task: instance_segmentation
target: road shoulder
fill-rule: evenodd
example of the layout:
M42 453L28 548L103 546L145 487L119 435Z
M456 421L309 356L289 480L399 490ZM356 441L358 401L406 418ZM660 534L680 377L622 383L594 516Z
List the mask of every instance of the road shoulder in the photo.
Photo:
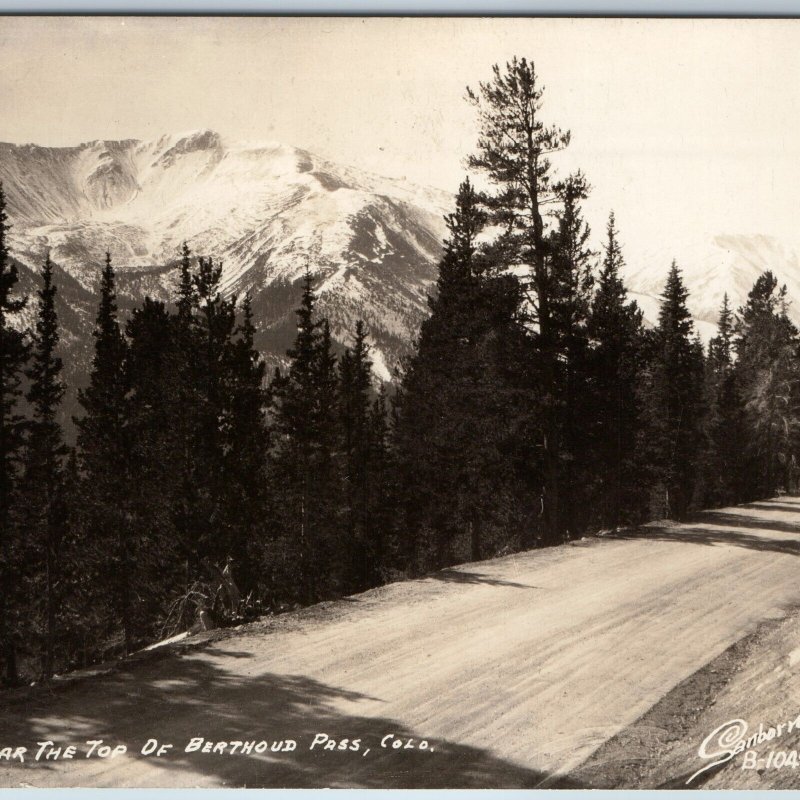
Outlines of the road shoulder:
M651 789L656 788L762 789L786 789L800 787L800 767L764 768L769 751L800 752L800 726L789 732L789 725L800 713L800 609L793 608L781 619L766 620L754 631L733 644L705 666L677 685L638 720L604 743L578 768L569 774L570 783L589 788ZM707 754L720 750L719 736L735 726L743 735L727 734L743 740L781 724L785 727L780 737L758 743L752 749L763 762L760 767L746 768L756 760L739 753L731 760L706 770L692 779L696 772L719 760L722 756L703 758L697 753L705 740ZM744 721L746 725L726 725L735 720Z

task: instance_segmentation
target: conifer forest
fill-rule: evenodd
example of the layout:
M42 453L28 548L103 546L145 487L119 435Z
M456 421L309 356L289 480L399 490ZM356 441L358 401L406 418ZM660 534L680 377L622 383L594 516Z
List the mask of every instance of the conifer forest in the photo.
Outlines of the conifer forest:
M610 208L605 231L590 232L582 213L592 175L559 172L559 155L570 145L570 132L555 124L533 61L515 57L467 93L481 134L465 161L468 174L454 197L427 318L392 381L380 381L374 372L368 325L357 322L344 349L332 340L329 320L320 312L314 262L296 286L296 336L280 367L269 369L254 340L258 323L250 296L226 293L217 256L183 247L172 303L147 297L130 311L120 307L114 261L106 257L97 304L90 375L79 388L74 427L62 425L66 378L51 259L43 260L36 294L22 294L8 236L15 223L0 195L0 676L4 685L37 680L138 650L167 637L208 625L230 625L430 573L450 566L634 527L655 520L686 520L700 510L752 501L797 489L800 436L800 334L786 312L793 299L770 271L762 272L740 308L724 299L715 336L704 345L690 313L680 263L652 264L664 274L658 319L650 327L624 284L625 237Z

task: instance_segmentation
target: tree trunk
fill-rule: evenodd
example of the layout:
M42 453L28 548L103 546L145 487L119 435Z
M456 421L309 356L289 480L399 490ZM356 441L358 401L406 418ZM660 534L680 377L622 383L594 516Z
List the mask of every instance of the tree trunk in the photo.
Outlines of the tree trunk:
M0 648L5 676L5 682L9 685L16 685L18 678L15 645L11 628L8 617L10 609L5 588L0 593ZM9 514L6 508L0 505L0 557L0 578L5 586L8 579L9 549L8 538ZM0 495L0 504L5 503L7 499L7 495L3 491Z
M43 678L48 679L53 676L54 666L55 615L54 588L53 574L55 569L52 541L52 532L48 531L48 536L46 574L46 635L43 670Z
M120 599L122 629L123 627L125 654L129 655L133 649L133 637L131 612L132 608L131 597L131 583L132 579L131 572L132 566L130 557L129 534L131 527L130 515L126 513L120 521L120 535L119 543L121 552Z
M480 561L482 557L481 542L482 537L481 522L478 516L474 516L470 523L471 553L471 561Z
M17 670L16 651L15 644L11 638L7 631L5 633L7 637L4 648L5 671L6 675L5 678L6 682L9 686L13 686L17 685L19 679Z

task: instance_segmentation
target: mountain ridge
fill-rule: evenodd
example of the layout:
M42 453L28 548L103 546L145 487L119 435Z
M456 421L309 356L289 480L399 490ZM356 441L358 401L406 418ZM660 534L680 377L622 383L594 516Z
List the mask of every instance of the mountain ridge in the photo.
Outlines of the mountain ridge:
M174 294L178 253L184 240L196 254L209 255L223 263L222 290L230 296L251 292L255 309L271 313L258 319L262 347L278 361L288 343L296 297L288 296L308 268L315 274L320 313L330 318L334 339L345 345L357 318L363 318L371 332L377 375L387 380L427 312L427 294L434 278L451 197L447 193L337 165L301 149L274 142L230 143L210 129L152 139L95 140L71 147L48 148L37 145L0 143L0 169L13 225L9 238L14 256L34 268L46 253L87 291L95 291L105 251L112 253L122 293L133 302L146 294L168 301ZM287 298L280 308L262 295L267 292Z
M356 319L363 319L369 328L376 376L387 381L403 358L428 312L427 297L433 285L453 196L448 193L340 165L301 149L277 142L230 142L211 129L203 129L149 139L93 140L69 147L0 143L0 176L7 194L11 251L26 273L25 285L35 287L33 276L48 250L70 285L65 290L65 341L79 348L82 361L88 360L93 300L106 250L110 251L116 267L121 306L131 306L147 295L166 301L174 297L180 248L185 240L196 255L212 256L223 264L222 289L229 296L251 292L257 327L256 343L272 365L280 364L294 336L299 284L307 268L315 275L319 312L329 318L337 346L348 345ZM681 263L697 330L705 341L713 335L723 294L727 291L734 309L741 305L758 274L769 268L788 286L790 297L800 298L800 258L772 236L717 234L687 249ZM657 321L659 298L672 257L664 247L649 249L639 263L626 265L622 275L650 325ZM800 305L790 306L790 316L800 324Z

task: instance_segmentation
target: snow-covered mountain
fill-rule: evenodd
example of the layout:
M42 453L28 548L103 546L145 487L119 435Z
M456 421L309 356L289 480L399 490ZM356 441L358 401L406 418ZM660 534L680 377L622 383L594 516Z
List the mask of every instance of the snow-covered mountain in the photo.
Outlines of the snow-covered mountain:
M105 251L112 251L122 305L137 303L146 294L166 300L175 294L178 252L184 239L196 253L222 260L224 291L235 294L251 291L258 330L257 344L272 362L279 360L293 339L300 281L307 266L316 276L321 312L330 319L335 340L347 344L356 319L364 319L371 333L376 373L385 380L415 335L424 316L444 233L443 216L452 209L449 194L337 165L299 149L277 143L237 144L207 130L151 140L95 141L64 148L0 144L0 174L8 199L12 252L21 265L23 289L33 292L36 271L48 247L57 266L64 337L78 376L88 366L96 289ZM679 252L636 250L644 254L626 267L625 280L651 323L657 320L659 298L673 254L677 256L690 292L690 306L704 341L713 334L724 291L736 309L762 271L771 268L797 301L790 313L800 324L800 260L794 251L766 236L715 235L704 243L681 246Z
M743 304L756 279L766 270L772 270L780 284L786 284L789 298L795 302L789 306L789 316L800 326L800 259L796 251L772 237L761 235L721 235L712 236L698 244L680 246L681 254L677 262L689 291L688 304L701 337L705 341L715 334L720 308L726 291L734 312ZM660 297L674 255L662 249L648 252L641 263L627 265L624 276L633 298L637 300L649 323L657 322Z
M307 267L315 274L321 312L330 318L334 339L347 344L356 318L363 318L371 331L376 372L385 378L415 333L426 311L426 294L434 277L450 201L446 193L383 178L328 162L302 150L276 143L230 144L209 130L152 140L95 141L68 148L0 144L0 174L8 199L12 252L25 266L36 267L49 247L53 260L88 294L96 289L105 250L111 252L118 273L120 296L133 303L146 294L165 299L174 296L177 257L184 239L195 253L222 260L224 290L232 295L251 291L263 350L279 357L293 338L298 285Z

